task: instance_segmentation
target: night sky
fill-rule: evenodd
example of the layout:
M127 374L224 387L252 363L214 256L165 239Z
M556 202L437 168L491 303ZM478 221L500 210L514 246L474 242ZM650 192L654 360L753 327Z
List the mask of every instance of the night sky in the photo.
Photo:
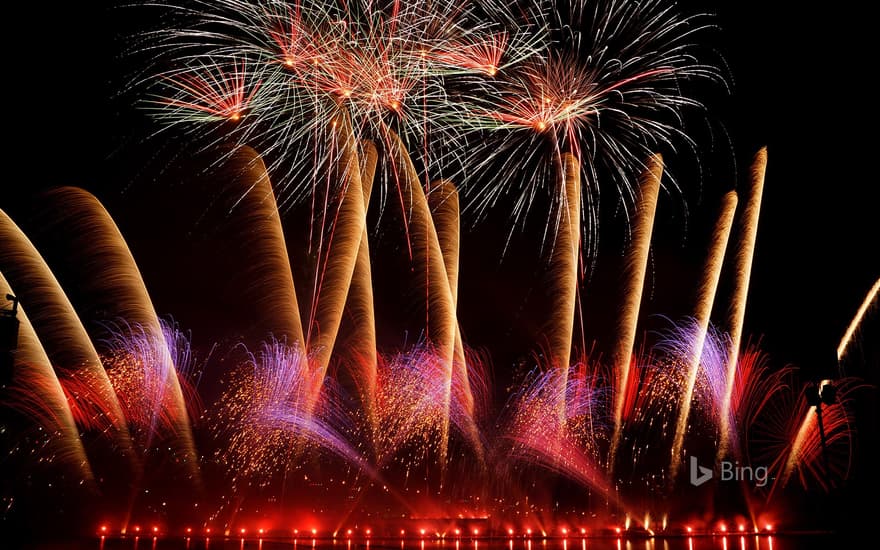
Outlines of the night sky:
M866 291L880 274L873 129L877 127L874 94L867 82L875 62L870 56L868 18L854 11L766 10L767 2L685 2L714 13L719 30L707 34L707 48L718 51L726 66L731 93L710 93L708 117L713 139L704 128L697 132L706 155L702 181L682 181L691 214L686 221L674 200L661 201L660 215L667 214L658 227L651 270L652 300L642 309L674 317L687 314L694 266L698 266L707 227L711 224L719 196L745 175L750 158L761 145L769 146L769 163L745 333L760 337L777 364L796 363L818 376L834 373L834 348ZM155 259L167 257L161 231L148 231L134 224L162 219L161 214L139 210L143 196L168 194L169 181L144 176L156 142L140 140L151 124L131 106L131 96L113 97L132 66L121 53L132 32L144 28L135 9L112 9L113 2L91 2L52 7L24 2L5 16L8 25L22 26L34 36L25 42L7 45L6 67L7 173L0 204L11 213L24 212L34 204L28 197L55 185L78 185L93 191L104 201L124 231L140 263L159 310L185 320L200 318L175 300L188 289L170 288L169 279ZM531 308L528 296L540 268L536 240L520 233L503 262L499 250L507 228L499 229L487 223L465 234L460 314L465 331L476 345L503 346L518 335L508 327L507 292L512 292L514 307ZM601 341L613 303L602 303L603 289L613 289L623 227L613 221L602 231L602 253L585 292L588 332ZM688 175L692 160L670 159L673 169ZM496 283L497 274L513 281L513 290ZM486 258L486 247L497 247L498 256ZM198 217L197 203L189 214Z

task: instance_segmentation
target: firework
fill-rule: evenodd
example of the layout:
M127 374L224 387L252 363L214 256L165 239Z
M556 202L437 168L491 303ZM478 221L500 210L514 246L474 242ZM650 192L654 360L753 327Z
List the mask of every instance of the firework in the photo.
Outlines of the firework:
M329 364L358 257L366 222L364 191L361 184L361 168L355 140L347 117L340 117L334 120L333 125L337 132L340 155L337 176L341 182L337 210L329 222L329 233L326 238L326 250L323 235L317 249L319 265L315 273L311 321L307 338L309 353L313 354L319 382L323 379Z
M461 110L446 92L445 76L456 74L489 76L503 66L527 55L535 41L521 33L504 30L511 18L497 18L497 10L484 8L479 4L356 1L352 2L291 3L274 0L258 3L224 0L192 10L168 4L166 10L178 24L147 36L152 50L157 55L154 95L146 104L160 120L205 134L211 126L242 143L259 143L264 156L276 159L269 167L289 198L299 200L316 192L312 176L321 165L333 165L336 154L334 133L326 128L341 115L349 118L356 142L370 138L385 141L390 127L409 145L426 144L428 137L455 139L460 130L449 124ZM283 153L298 149L315 151L314 155L291 160ZM421 148L427 169L437 155L429 145ZM215 125L221 121L235 123L234 127Z
M23 308L18 309L19 331L13 380L4 399L6 403L36 421L40 431L45 431L58 447L54 458L77 476L82 482L93 483L94 477L63 390L48 358ZM13 292L2 273L0 273L0 292L4 296Z
M65 236L70 249L78 251L74 264L82 267L82 274L88 274L88 279L83 279L81 287L86 290L94 305L114 314L131 325L142 327L152 340L160 343L159 353L164 355L162 364L171 364L168 348L164 346L161 326L135 261L121 233L109 214L94 196L81 189L66 187L52 191L45 197L49 204L64 205L56 210L60 212L42 225L49 234ZM182 456L186 457L182 461L193 479L198 480L198 464L188 416L178 378L172 369L167 371L165 382L169 398L169 412L175 425L176 443Z
M262 345L258 354L249 354L248 360L230 374L226 381L227 390L216 404L212 424L217 438L226 442L220 458L232 474L233 485L237 487L249 480L261 486L269 485L275 475L296 467L295 460L302 455L298 451L304 443L311 448L337 456L369 473L374 473L367 463L348 442L346 436L351 428L333 397L334 385L317 382L318 371L310 366L311 360L299 349L271 339ZM314 397L315 388L322 388L320 399Z
M198 403L194 400L197 396L186 381L195 368L195 361L190 348L188 337L173 324L161 321L159 334L141 325L133 325L120 321L108 324L109 336L102 341L103 355L111 383L130 425L144 434L147 448L154 437L181 429L180 423L176 421L176 397L167 381L171 378L177 379L187 407L187 416L197 416Z
M248 317L257 320L256 326L257 336L262 339L270 334L287 339L290 345L304 345L304 335L287 246L273 189L262 158L251 147L241 147L230 157L229 168L234 177L230 185L233 194L242 196L232 208L230 223L234 224L237 234L243 235L243 245L241 249L240 264L247 266L247 284L241 286L245 304L253 304L253 314Z
M511 196L513 204L512 218L522 222L542 188L548 188L551 199L558 202L562 197L555 185L561 153L571 153L581 165L581 204L584 215L585 244L593 254L597 247L599 182L614 187L623 200L625 213L638 196L634 176L646 170L645 162L658 148L688 139L679 128L682 111L701 107L683 84L689 80L718 79L713 67L697 63L691 38L706 28L698 16L682 16L661 1L642 2L637 6L616 2L588 4L577 0L566 5L552 5L548 47L482 84L487 90L470 94L467 109L470 123L482 140L478 143L465 185L470 207L479 214L495 206L502 197ZM565 215L564 209L556 208L550 215Z
M649 169L643 174L640 189L640 199L635 211L636 215L632 231L632 243L626 259L627 284L624 290L624 300L620 307L622 314L619 324L619 335L616 348L612 357L612 367L617 377L617 381L614 414L614 429L609 456L609 468L613 470L617 447L619 442L623 410L629 390L628 386L630 369L647 264L663 167L661 156L654 156L649 162Z
M584 367L589 367L588 363L573 367L572 372L565 375L566 384L560 384L561 373L556 367L530 373L523 387L514 397L510 406L511 416L504 436L512 443L511 458L531 464L538 465L566 476L616 502L616 498L596 457L598 450L594 445L597 441L591 437L594 423L599 416L598 411L603 408L594 386L595 380ZM564 403L565 418L560 422L558 414L560 402Z
M796 473L799 480L804 487L816 484L826 490L833 486L835 480L845 479L850 466L854 413L853 408L857 392L865 386L862 382L853 378L843 378L833 382L837 389L836 403L822 406L822 417L825 433L829 472L823 467L822 450L816 407L809 404L805 390L794 394L790 388L776 400L773 407L762 418L756 428L756 436L768 444L766 461L770 466L773 483L767 497L769 502L777 491L785 487Z
M72 305L54 275L38 252L24 234L4 212L0 211L0 242L4 243L0 251L0 270L20 290L19 299L28 305L28 309L31 313L30 321L48 352L61 372L67 374L74 373L84 384L71 394L78 411L88 407L93 413L76 416L80 425L88 423L90 428L102 431L112 427L113 436L124 449L130 450L130 443L124 417L98 354Z
M457 309L458 295L459 253L460 241L460 228L459 201L457 189L452 182L441 180L432 184L430 192L427 197L436 229L448 280L453 307ZM464 391L464 395L460 396L472 417L474 410L473 397L469 388L468 371L460 325L456 321L454 347L454 375L460 379L458 384Z
M365 224L362 232L346 305L355 323L354 335L348 347L355 367L353 377L358 385L366 415L374 432L378 429L375 407L377 359L376 334L368 231ZM368 142L363 145L364 150L361 177L365 215L369 205L378 152L372 142Z
M837 348L837 354L838 362L842 361L850 344L864 317L872 305L876 303L878 292L880 292L880 279L878 279L870 289L843 336Z
M452 387L454 380L454 349L457 321L454 301L436 228L431 216L427 200L409 155L401 141L396 139L391 156L402 179L400 186L403 192L403 202L409 209L402 214L409 218L409 228L414 264L423 270L427 303L426 316L426 330L427 338L445 366L441 376L445 389L442 399L446 412L443 416L441 443L441 462L445 463L449 433L449 413L452 397Z
M724 196L719 216L714 228L706 263L698 290L694 321L697 327L696 333L691 343L691 349L687 356L687 381L681 399L671 457L669 479L674 480L678 473L690 409L709 324L709 320L719 280L737 201L736 193L731 191Z
M560 186L560 193L564 193L559 203L564 212L557 217L559 223L550 259L550 267L552 280L553 313L546 334L550 363L561 373L557 380L561 388L567 387L567 375L571 354L578 283L578 264L580 256L579 222L580 218L580 165L573 155L566 154L562 158L563 163L558 176L564 185ZM565 416L565 401L560 401L556 408L561 421Z
M729 371L727 379L732 382L726 392L722 403L721 430L720 442L717 455L719 460L725 455L731 435L728 424L732 386L738 361L738 354L740 350L748 291L754 253L767 159L767 151L764 147L757 154L752 164L750 178L750 185L741 218L738 233L741 239L736 250L735 263L735 278L733 295L728 314L728 328L731 337L727 363Z

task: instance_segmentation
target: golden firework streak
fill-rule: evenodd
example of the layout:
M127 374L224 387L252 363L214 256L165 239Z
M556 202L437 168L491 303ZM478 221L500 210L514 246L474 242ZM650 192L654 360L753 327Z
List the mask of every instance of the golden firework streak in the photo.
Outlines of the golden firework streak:
M440 180L432 183L428 200L431 210L439 244L444 260L453 312L457 311L458 282L460 251L460 212L458 191L453 183L445 180ZM455 400L462 405L465 415L465 433L482 464L484 457L484 450L474 418L475 407L461 331L456 316L454 324L453 361L453 388Z
M453 377L454 347L457 323L455 307L437 232L432 219L426 196L410 157L399 137L389 130L389 140L391 160L400 180L399 184L403 197L403 204L410 210L402 214L409 217L409 236L412 242L420 244L412 247L413 263L418 266L424 266L427 288L428 325L426 329L428 339L438 354L444 366L444 389L443 402L444 412L441 429L441 464L446 464L450 426L450 411Z
M716 459L721 460L726 454L731 442L731 402L741 345L745 313L753 261L764 182L767 160L767 150L763 147L756 155L751 166L750 184L739 221L738 228L739 241L736 250L732 299L728 312L727 326L730 338L727 356L727 372L725 390L720 409L720 439Z
M101 203L90 193L79 188L66 187L51 191L46 197L55 205L55 211L63 212L63 216L56 217L57 231L66 233L73 248L77 250L79 263L88 265L92 277L90 290L100 297L101 306L107 308L128 324L140 326L152 341L165 342L164 335L154 308L135 261L123 237L115 223ZM175 368L169 368L165 390L171 398L166 402L170 404L169 416L173 425L176 444L181 455L181 461L194 481L200 485L198 462L187 410ZM166 345L159 350L162 361L173 366L172 358Z
M618 328L618 336L617 345L612 356L612 371L617 380L614 407L614 425L608 465L609 471L613 471L622 425L623 410L627 389L640 307L641 303L657 204L663 170L663 158L658 154L649 158L641 179L639 200L635 207L632 234L632 242L625 260L624 291Z
M19 291L18 297L31 313L31 322L41 339L42 345L54 359L54 365L70 372L85 372L87 380L114 430L117 442L130 457L132 449L126 420L106 372L97 352L70 301L47 264L28 238L4 212L0 210L0 242L4 243L0 251L0 269Z
M19 393L23 396L37 402L46 409L49 415L37 414L38 421L49 434L55 434L59 440L61 452L58 458L79 475L81 479L91 485L95 480L63 390L48 358L23 308L19 307L17 317L20 323L17 346L15 353L15 368L12 383L6 393ZM15 293L1 272L0 272L0 297Z
M263 319L266 325L259 328L266 332L270 332L281 338L286 338L289 345L304 348L303 329L289 256L275 195L264 162L257 152L249 147L242 147L236 151L229 161L240 182L236 187L244 186L248 190L233 212L241 219L236 225L247 229L247 245L246 254L249 277L249 283L242 288L245 303L252 303L255 307L256 319Z
M838 346L837 351L838 363L842 360L853 337L860 325L871 304L875 302L880 291L880 279L878 279L869 291L854 317L849 325Z
M342 194L332 231L332 240L325 259L327 265L321 264L316 268L324 272L319 278L319 288L315 289L316 294L314 315L316 335L313 339L309 336L308 349L314 359L313 364L318 373L317 380L319 387L315 389L313 398L317 397L321 382L328 368L358 257L363 234L366 228L364 193L361 181L361 171L357 150L357 143L353 135L349 118L343 114L334 119L333 124L340 154L337 170L341 183Z
M460 217L459 196L456 188L452 182L441 180L432 183L428 199L446 269L453 307L457 310L458 283L460 248ZM474 402L468 375L468 370L460 326L456 320L455 327L454 356L454 371L458 381L459 397L469 418L474 416Z
M361 401L374 433L379 428L375 408L377 365L374 302L368 233L365 221L358 249L358 253L346 304L354 325L353 336L350 346L354 366L352 374L361 395ZM375 145L368 141L362 144L363 156L363 165L361 169L361 180L363 195L364 217L369 204L377 160L377 153Z
M715 296L737 204L737 194L731 190L723 197L720 213L713 230L709 251L698 291L695 312L694 311L695 331L690 356L688 357L686 387L680 405L672 449L669 478L673 483L681 464L681 454L687 427L694 389L701 362L702 353Z
M565 398L571 354L578 282L578 264L580 244L580 166L578 161L571 153L563 153L561 160L560 188L557 200L559 210L555 240L550 260L552 313L546 330L549 360L558 373L556 396L559 395L558 412L560 424L564 423L566 412Z

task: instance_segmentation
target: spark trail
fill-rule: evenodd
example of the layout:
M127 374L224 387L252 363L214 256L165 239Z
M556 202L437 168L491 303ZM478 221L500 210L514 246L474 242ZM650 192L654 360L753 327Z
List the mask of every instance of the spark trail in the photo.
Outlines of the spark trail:
M70 301L53 273L37 250L26 236L4 212L0 211L0 242L4 243L0 251L0 270L19 291L18 297L31 313L30 322L57 369L66 372L76 373L86 385L81 394L83 398L93 402L85 405L94 405L98 412L91 419L97 429L102 431L112 426L114 440L131 457L131 443L125 418L106 372L97 352Z
M448 279L453 307L457 309L460 238L460 213L458 192L453 183L445 180L441 180L431 184L431 190L427 197L436 229ZM454 356L454 376L458 377L457 387L462 389L462 395L458 396L469 415L474 416L474 402L468 378L468 369L460 326L456 320L455 327Z
M712 239L702 277L698 289L696 305L694 316L695 332L689 355L686 359L686 379L684 391L681 398L672 449L669 476L669 481L673 483L680 469L682 453L695 386L701 363L704 345L709 326L709 321L732 225L738 197L734 191L730 191L723 198L719 215L712 233Z
M82 288L88 291L90 303L133 325L141 326L154 342L165 342L162 329L137 265L124 239L115 223L101 203L91 194L81 189L66 187L47 193L46 200L54 217L44 221L43 228L52 235L64 235L70 250L77 252L70 264L78 266L89 277L82 281ZM171 408L167 413L173 421L174 441L180 456L180 462L196 485L200 483L198 463L188 415L181 388L166 345L159 350L161 365L168 365L165 390L171 398L165 401Z
M730 428L731 399L742 340L743 327L756 240L767 160L767 150L763 147L756 155L751 166L749 186L739 222L738 233L740 239L736 250L734 272L735 276L732 301L729 307L727 324L730 337L727 364L727 385L720 409L720 438L716 461L720 461L726 454L733 435Z
M241 264L247 266L247 284L241 285L245 304L253 304L253 312L248 317L257 320L257 337L262 339L271 334L278 338L285 338L290 346L304 348L305 341L289 254L274 192L264 162L255 150L249 147L241 147L229 158L229 169L235 176L230 186L236 196L244 190L240 199L233 207L230 220L238 234L245 235L240 252L242 259Z
M609 472L613 472L622 426L623 410L629 391L628 384L630 380L629 371L632 365L636 331L649 255L655 215L663 169L663 163L661 155L655 155L649 159L640 187L640 198L636 206L632 232L632 240L625 262L625 284L623 301L620 305L621 316L619 320L617 345L612 356L612 372L617 381L615 390L613 415L614 425L608 463Z
M428 341L433 347L442 366L443 393L441 400L443 415L441 426L440 456L441 464L446 465L450 430L450 411L452 395L454 366L454 346L457 322L454 302L436 229L433 222L427 200L417 173L403 143L396 134L389 133L390 158L398 177L404 205L408 210L401 214L409 218L409 235L412 245L412 258L414 265L421 267L425 276L427 299L427 321L426 332Z
M357 256L346 305L354 323L353 336L348 347L351 357L353 377L357 384L364 410L373 432L375 441L378 428L378 417L375 409L377 369L377 356L376 327L368 230L365 222L360 241ZM365 217L369 205L377 161L377 151L375 145L368 141L363 144L363 162L361 168L361 179Z
M59 452L56 458L79 477L79 479L91 485L94 481L94 477L63 390L48 358L23 307L19 307L18 314L19 326L18 345L15 358L15 370L12 382L6 393L4 400L35 420L51 437L55 438ZM1 272L0 275L0 293L5 296L14 292Z
M864 317L872 305L876 303L878 294L880 291L880 279L878 279L870 289L844 334L837 348L837 354L838 362L842 361L853 338L859 328Z
M558 217L554 243L549 262L549 266L551 279L550 283L551 317L545 330L549 363L560 374L556 379L560 387L557 396L564 396L571 355L578 283L578 270L580 246L580 164L576 157L569 153L563 153L560 159L560 169L557 177L559 182L558 191L559 197L556 202L561 211ZM557 409L559 419L562 423L566 415L564 400L560 399Z
M317 373L316 380L320 384L327 370L338 332L346 299L348 295L359 254L360 245L366 225L364 191L361 182L361 169L355 137L352 131L350 119L346 116L338 116L332 123L339 154L335 175L341 183L338 203L334 218L330 221L325 256L319 258L312 307L312 319L307 336L307 347Z

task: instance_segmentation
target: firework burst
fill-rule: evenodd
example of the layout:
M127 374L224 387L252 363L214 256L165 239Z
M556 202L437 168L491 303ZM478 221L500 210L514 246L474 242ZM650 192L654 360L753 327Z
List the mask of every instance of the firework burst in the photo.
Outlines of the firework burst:
M691 37L707 28L698 16L681 16L662 0L632 4L612 2L590 3L575 1L565 6L554 4L548 12L552 23L547 48L483 84L481 93L471 95L467 100L470 125L486 140L476 147L466 180L470 208L480 215L495 206L505 196L513 197L513 218L521 223L538 195L548 188L552 201L560 200L559 185L562 153L572 153L583 167L581 180L585 243L595 253L598 226L599 182L615 188L628 214L637 197L637 176L647 168L646 162L657 149L690 143L682 127L682 112L701 106L683 84L692 80L719 79L716 70L697 61Z
M248 359L231 373L225 382L227 388L207 418L217 439L224 441L217 458L232 473L234 486L246 485L267 486L279 475L297 467L297 459L308 448L337 457L370 473L372 469L349 442L357 439L355 422L345 412L337 386L330 381L319 382L320 371L310 366L311 358L302 352L300 346L290 346L278 339L263 343L257 355L248 353ZM314 395L315 388L322 388L317 401Z
M283 189L283 199L301 200L314 193L315 173L335 162L332 122L342 115L349 117L356 142L369 138L385 143L392 128L412 150L417 150L424 169L438 170L435 141L448 152L461 131L462 109L447 93L450 80L466 82L469 75L491 77L505 66L530 55L538 41L511 27L513 19L492 4L442 2L427 4L408 1L303 2L226 0L211 3L197 2L192 6L165 5L178 25L147 36L151 52L157 53L155 76L148 79L157 89L148 106L167 122L184 124L198 135L220 130L217 139L255 145L268 158L270 171ZM223 121L242 122L234 128L203 123ZM289 156L291 150L315 151L313 155Z

